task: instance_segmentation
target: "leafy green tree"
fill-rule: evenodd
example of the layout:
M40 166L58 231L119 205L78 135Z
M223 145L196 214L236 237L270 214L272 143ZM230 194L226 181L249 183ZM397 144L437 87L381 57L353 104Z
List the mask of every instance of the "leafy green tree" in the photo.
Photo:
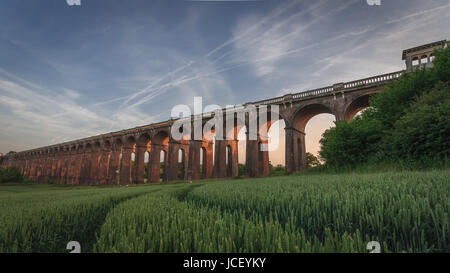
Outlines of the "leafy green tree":
M307 152L306 154L307 164L308 167L315 167L321 165L321 163L319 159L314 155L311 153Z
M394 123L394 127L391 134L385 138L383 147L391 152L395 157L415 159L421 159L425 157L432 158L444 158L450 156L450 86L448 82L444 83L440 82L435 88L419 97L415 101L402 117Z
M361 117L357 117L350 122L343 121L336 123L336 127L327 130L320 141L321 147L319 154L326 162L326 164L334 166L355 165L366 161L369 155L374 153L377 149L377 144L382 136L381 127L382 129L382 124L378 120L370 119L364 119Z
M0 167L0 183L4 183L21 182L23 181L23 177L19 169L13 166L9 166L4 168Z

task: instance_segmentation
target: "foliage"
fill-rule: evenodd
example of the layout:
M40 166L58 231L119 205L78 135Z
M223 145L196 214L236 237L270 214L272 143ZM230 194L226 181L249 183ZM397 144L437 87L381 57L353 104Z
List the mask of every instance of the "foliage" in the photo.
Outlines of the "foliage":
M238 176L243 177L241 176L245 176L246 169L245 168L245 164L243 164L239 163L238 166Z
M415 159L428 158L432 158L436 157L437 161L450 155L450 84L441 82L432 90L417 98L411 105L411 106L401 118L395 122L391 134L386 137L384 141L384 148L391 151L392 154L397 157L403 157Z
M328 130L323 134L323 138L320 140L321 148L319 155L326 160L326 164L332 166L353 166L363 162L367 161L369 155L373 154L378 149L377 144L382 136L381 130L382 124L378 120L370 119L366 119L359 117L357 117L350 122L337 122L336 127Z
M311 153L307 152L306 154L307 164L308 167L316 167L320 165L321 165L321 163L317 157Z
M326 131L320 141L321 147L320 156L325 160L328 167L341 168L369 163L376 163L394 161L408 162L414 167L420 162L427 162L431 165L440 166L444 159L450 157L449 140L448 136L450 124L449 114L450 108L449 100L450 96L448 81L450 77L450 47L445 49L435 51L434 68L425 70L421 69L403 75L370 99L368 109L358 117L349 122L343 121L336 123L336 127Z
M9 166L4 168L0 167L0 183L23 182L25 180L24 179L19 169L13 166Z
M285 167L283 165L279 164L277 166L273 166L269 160L269 174L273 176L285 175L286 173Z

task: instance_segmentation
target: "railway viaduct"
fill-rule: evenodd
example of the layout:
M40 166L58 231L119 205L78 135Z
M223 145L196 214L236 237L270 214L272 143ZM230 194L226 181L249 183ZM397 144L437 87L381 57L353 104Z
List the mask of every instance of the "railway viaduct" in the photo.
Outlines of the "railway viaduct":
M233 126L225 126L222 134L233 137L213 141L207 135L215 134L215 127L205 130L209 120L215 117L213 112L190 117L186 120L193 128L195 118L201 126L203 134L200 140L173 139L171 128L177 120L171 120L134 128L90 137L50 146L0 156L0 166L17 166L26 178L40 182L50 182L60 184L119 184L124 185L176 180L194 180L212 178L236 177L238 173L238 149L237 132L244 126L249 127L249 114L245 113L245 122L239 126L236 119L239 108L227 108L222 111L235 117L225 122L232 122ZM369 97L378 92L387 84L409 71L419 68L432 66L433 50L448 46L445 40L409 49L403 51L403 58L406 64L406 70L399 71L349 82L340 83L309 91L287 94L283 96L244 104L257 108L278 106L279 116L285 123L285 160L287 173L306 169L305 126L313 116L323 113L334 114L336 121L351 120L357 112L368 106ZM246 144L246 177L259 177L269 174L269 163L268 152L261 149L261 145L268 142L267 136L258 133L255 139L250 139L248 133ZM258 111L257 119L267 114L265 127L269 128L273 120L267 112ZM148 172L144 171L146 163ZM131 160L134 152L134 161Z

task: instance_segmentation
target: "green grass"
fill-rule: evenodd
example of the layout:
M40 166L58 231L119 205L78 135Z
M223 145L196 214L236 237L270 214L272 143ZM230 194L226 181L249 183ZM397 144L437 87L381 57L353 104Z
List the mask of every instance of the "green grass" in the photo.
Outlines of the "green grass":
M450 252L449 234L450 170L421 172L408 171L365 174L306 174L254 179L213 180L190 183L177 183L123 187L91 187L44 185L0 185L0 252L65 252L66 243L73 240L81 242L82 252L316 252L368 252L365 247L369 241L380 241L384 252Z

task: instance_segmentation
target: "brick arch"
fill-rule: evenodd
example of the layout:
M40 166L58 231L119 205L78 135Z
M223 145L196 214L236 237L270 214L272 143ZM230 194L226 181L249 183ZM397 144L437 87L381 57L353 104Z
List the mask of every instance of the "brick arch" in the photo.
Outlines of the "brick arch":
M131 163L132 153L134 152L134 148L136 143L136 139L134 135L128 135L123 138L122 152L120 166L120 174L119 183L122 185L127 185L131 183L131 174L132 176Z
M329 106L325 104L317 103L313 103L315 104L310 104L299 107L296 109L291 120L290 125L297 130L298 130L304 133L305 128L309 120L315 116L321 114L330 114L335 115L334 111L333 111L332 107Z
M197 135L193 133L194 140L190 142L189 151L189 156L187 166L187 180L193 180L202 179L211 177L213 172L214 161L213 154L214 143L215 127L214 125L210 126L212 119L203 119L200 121L193 122L192 126L193 130L201 133L201 139L196 139ZM200 164L200 156L203 160L202 164Z
M155 131L151 137L151 142L155 144L162 145L168 145L169 142L171 137L170 130L167 128L160 128L162 129L155 130Z
M145 157L145 153L151 151L151 139L149 131L144 133L142 133L136 137L135 159L134 164L132 183L136 184L140 184L144 183Z
M300 171L305 169L307 165L306 158L305 131L305 128L310 119L317 115L326 113L336 116L334 108L324 103L312 103L310 104L302 105L296 108L293 112L292 118L288 121L286 121L285 136L285 157L286 171L291 172Z
M360 111L368 107L369 107L369 102L370 94L366 94L358 97L353 100L347 106L344 113L344 117L346 121L351 121L356 114Z
M167 180L169 150L170 132L169 128L160 128L155 130L151 136L151 143L149 163L148 176L148 181L151 183L156 183L160 181L161 153L162 152L164 153L163 164L163 180Z

